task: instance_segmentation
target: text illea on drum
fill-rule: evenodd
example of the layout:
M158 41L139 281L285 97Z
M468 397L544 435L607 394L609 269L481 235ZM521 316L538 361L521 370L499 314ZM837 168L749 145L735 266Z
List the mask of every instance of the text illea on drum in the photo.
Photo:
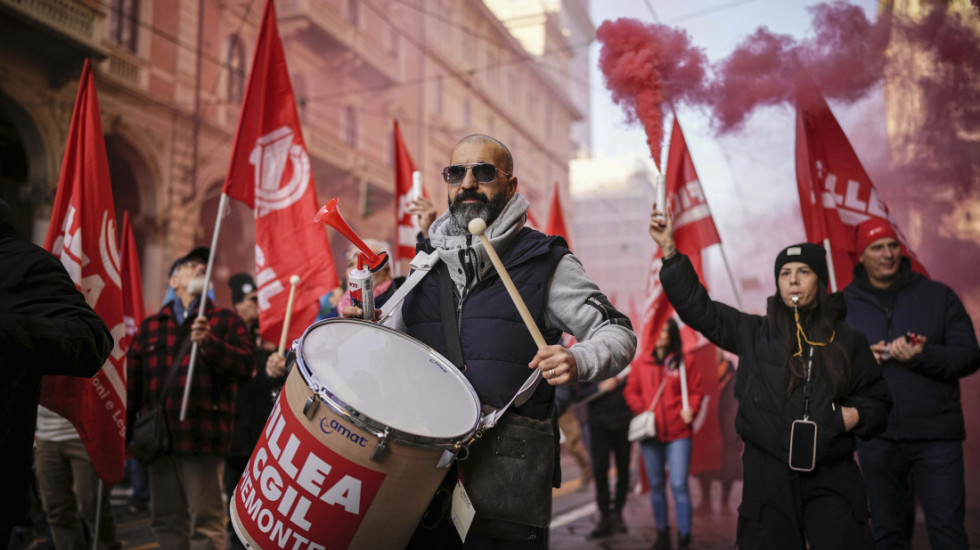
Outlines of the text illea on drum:
M365 510L369 507L385 478L384 474L358 465L320 445L314 437L303 429L296 430L299 421L291 410L282 408L280 399L271 415L236 492L232 512L259 547L279 547L321 549L346 546L354 536Z

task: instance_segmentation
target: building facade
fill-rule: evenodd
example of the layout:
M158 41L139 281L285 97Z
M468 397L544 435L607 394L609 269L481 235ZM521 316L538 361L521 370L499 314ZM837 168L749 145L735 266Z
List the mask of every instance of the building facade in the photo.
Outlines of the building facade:
M118 220L129 210L142 260L145 294L150 308L161 306L169 263L195 244L209 244L264 6L264 0L0 0L0 147L0 196L15 206L38 243L44 240L83 59L93 60ZM344 217L363 237L394 239L393 120L398 119L407 146L422 173L427 193L443 209L445 189L439 174L455 141L470 133L487 133L500 139L513 150L520 188L538 212L545 213L553 181L568 182L568 161L575 154L570 127L584 116L567 92L568 59L530 53L482 0L430 0L414 3L385 0L276 0L278 23L320 201L338 196ZM254 269L254 229L250 210L232 200L231 213L223 222L215 265L215 287L220 301L227 303L227 279L232 273ZM337 265L348 242L333 230L328 230ZM559 50L569 50L560 31L550 38Z

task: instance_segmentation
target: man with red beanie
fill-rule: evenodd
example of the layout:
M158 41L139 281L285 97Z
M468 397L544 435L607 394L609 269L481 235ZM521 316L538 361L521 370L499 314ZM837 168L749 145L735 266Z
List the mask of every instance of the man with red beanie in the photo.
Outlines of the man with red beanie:
M896 233L887 220L874 218L857 225L856 242L860 256L853 272L853 280L843 291L847 307L846 321L865 333L895 399L885 432L869 441L858 441L857 449L871 506L872 529L877 549L909 548L915 520L914 496L921 502L932 549L967 549L968 543L964 526L965 504L963 441L965 432L958 379L975 373L980 365L980 352L971 320L953 289L911 270L910 260L904 256Z

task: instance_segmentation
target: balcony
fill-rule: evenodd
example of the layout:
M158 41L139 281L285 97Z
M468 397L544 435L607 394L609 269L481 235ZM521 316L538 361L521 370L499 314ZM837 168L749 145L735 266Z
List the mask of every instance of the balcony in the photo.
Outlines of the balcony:
M382 39L390 30L388 23L366 8L361 10L359 16L362 20L362 26L371 29L370 34L364 32L331 3L323 0L284 0L277 3L279 27L284 41L291 39L301 41L329 66L333 66L336 60L341 60L338 68L345 71L368 86L382 86L396 83L399 79L398 55L382 45Z
M104 34L103 27L106 16L98 9L78 0L0 0L0 29L4 34L4 43L46 67L51 85L58 88L69 80L76 78L85 58L103 59L108 54L100 44L100 39Z

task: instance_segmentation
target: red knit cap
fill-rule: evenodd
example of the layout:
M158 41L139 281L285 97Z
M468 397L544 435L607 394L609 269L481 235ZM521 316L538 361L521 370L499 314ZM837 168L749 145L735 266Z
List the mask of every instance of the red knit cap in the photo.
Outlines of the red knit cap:
M871 218L859 224L856 229L856 250L859 255L864 251L866 247L876 240L888 237L898 240L897 234L887 219L879 218Z

